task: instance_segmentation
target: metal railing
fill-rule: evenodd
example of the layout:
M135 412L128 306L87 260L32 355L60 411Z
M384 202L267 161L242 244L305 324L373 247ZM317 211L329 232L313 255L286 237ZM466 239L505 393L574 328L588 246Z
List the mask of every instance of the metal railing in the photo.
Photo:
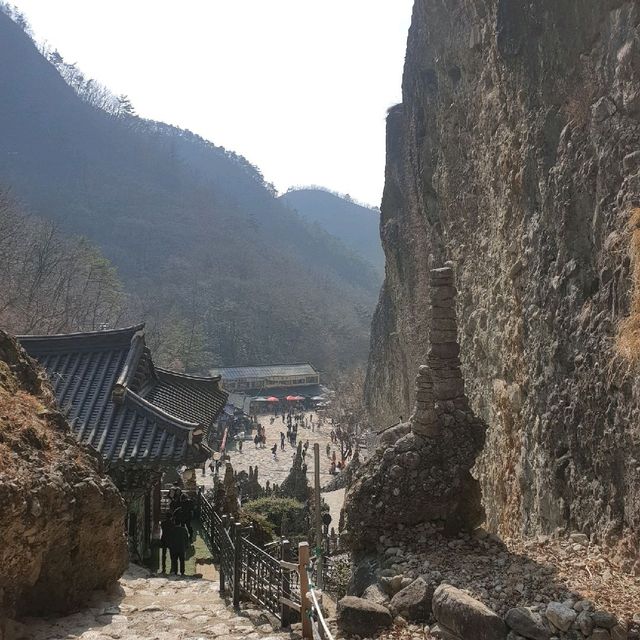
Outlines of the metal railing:
M250 600L271 612L277 617L282 618L281 605L281 598L285 595L283 587L283 569L279 561L258 547L247 539L243 537L241 545L241 583L243 587L242 591Z
M233 606L238 609L242 597L270 612L278 619L283 627L288 627L293 620L295 612L299 614L303 627L303 637L325 640L333 640L321 608L322 595L310 581L314 563L310 560L308 543L299 543L297 562L290 562L287 558L291 555L288 541L282 541L280 549L280 559L273 556L250 541L239 522L234 522L227 516L219 516L204 495L198 493L198 510L202 537L211 552L218 560L220 579L220 595L232 594Z

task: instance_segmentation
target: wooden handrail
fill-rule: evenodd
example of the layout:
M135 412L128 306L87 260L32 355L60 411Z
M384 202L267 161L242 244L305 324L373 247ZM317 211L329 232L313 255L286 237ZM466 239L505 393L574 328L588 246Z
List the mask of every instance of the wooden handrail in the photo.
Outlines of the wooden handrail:
M322 612L317 592L310 585L309 567L310 563L309 542L300 542L298 549L298 563L277 559L255 545L243 535L240 523L231 524L228 515L220 518L204 495L198 494L201 517L210 530L205 532L205 541L210 547L211 552L220 556L220 591L223 595L226 587L232 586L234 606L238 606L241 593L280 618L283 626L288 624L288 610L298 611L301 615L303 638L307 639L334 640ZM290 572L297 572L299 580L300 601L296 602L298 594L290 589Z
M312 611L318 616L316 621L312 616L312 626L315 622L317 626L318 637L324 640L334 640L323 614L316 595L316 591L313 588L308 592L307 597L311 601ZM314 629L314 638L316 637L315 628Z

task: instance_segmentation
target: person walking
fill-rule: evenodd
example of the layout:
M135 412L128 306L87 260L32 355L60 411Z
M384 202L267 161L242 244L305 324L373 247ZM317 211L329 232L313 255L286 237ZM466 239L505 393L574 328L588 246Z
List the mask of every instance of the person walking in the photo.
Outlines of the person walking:
M258 445L260 441L260 437L257 432L254 438L254 443L256 450L258 447Z
M190 543L188 530L184 525L174 519L172 528L170 530L168 538L168 545L171 562L171 574L178 575L178 571L183 577L185 574L185 555Z
M280 447L284 452L285 446L285 436L283 432L280 432Z
M276 461L277 459L277 448L278 450L277 444L274 444L271 450L273 456L273 460Z
M327 443L326 446L326 454L328 458L330 458L331 448L329 443Z
M243 441L241 438L238 442L238 452L241 453L242 453L243 445Z

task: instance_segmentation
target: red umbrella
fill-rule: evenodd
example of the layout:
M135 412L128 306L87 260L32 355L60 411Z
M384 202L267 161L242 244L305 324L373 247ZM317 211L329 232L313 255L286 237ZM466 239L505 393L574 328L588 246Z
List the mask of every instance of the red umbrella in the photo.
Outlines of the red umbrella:
M290 395L285 398L286 401L297 401L299 397Z
M271 396L267 398L267 402L271 402L269 403L275 402L279 402L279 400L278 398L274 396Z

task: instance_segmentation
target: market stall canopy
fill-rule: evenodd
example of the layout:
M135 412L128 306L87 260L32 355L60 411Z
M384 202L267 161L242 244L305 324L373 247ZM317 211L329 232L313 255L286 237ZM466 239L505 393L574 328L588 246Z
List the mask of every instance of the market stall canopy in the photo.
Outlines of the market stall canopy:
M271 403L272 402L279 402L279 400L278 398L274 396L271 396L267 398L266 401Z
M272 400L270 398L258 396L259 397L255 397L251 400L254 402L268 402Z

